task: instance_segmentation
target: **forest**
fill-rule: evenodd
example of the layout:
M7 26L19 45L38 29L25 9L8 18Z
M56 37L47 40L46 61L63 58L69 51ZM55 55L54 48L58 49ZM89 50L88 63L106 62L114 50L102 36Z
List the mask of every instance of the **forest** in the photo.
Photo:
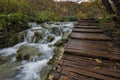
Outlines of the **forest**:
M20 25L29 21L33 21L41 23L41 22L50 21L75 21L81 19L88 18L92 18L96 17L101 18L99 17L104 17L106 13L104 12L106 11L102 11L105 14L103 15L95 15L97 14L100 14L101 12L101 10L97 10L97 3L99 2L84 2L80 4L73 2L68 1L66 2L56 2L52 0L35 0L37 1L31 0L0 0L0 19L1 17L0 29L1 29L5 28L7 32L8 31L12 31L10 30L11 26L13 28L12 32L16 31L14 27L18 27L19 24L18 32L22 30L19 28L23 26ZM18 23L18 25L17 25L13 23ZM101 5L100 1L99 4ZM27 28L28 27L23 27L25 28ZM95 14L92 13L97 13L94 15ZM12 25L13 24L15 25Z
M0 0L0 35L6 35L10 33L14 33L19 32L23 30L28 29L28 27L27 23L30 22L35 22L39 23L51 21L60 21L64 22L69 21L78 21L81 19L100 19L98 20L102 23L101 24L106 22L113 21L114 21L115 25L118 29L119 28L120 18L119 20L120 10L119 0L115 1L116 0L111 0L113 1L112 5L109 1L110 0L90 0L87 2L83 2L79 4L75 2L68 1L62 2L57 2L53 0L28 0ZM109 32L113 32L114 35L115 33L115 36L119 37L119 30L117 29L118 31L114 33L115 32L110 30L114 30L113 29L106 27L103 29Z

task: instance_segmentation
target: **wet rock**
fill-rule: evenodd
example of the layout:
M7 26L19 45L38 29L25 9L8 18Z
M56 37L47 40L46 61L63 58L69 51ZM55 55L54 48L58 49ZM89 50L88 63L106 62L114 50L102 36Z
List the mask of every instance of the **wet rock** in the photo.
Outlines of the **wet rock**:
M42 40L42 37L43 33L41 32L34 32L34 38L36 38L35 41L36 44L41 38Z
M59 47L55 47L54 52L55 53L59 53L60 49Z
M49 47L53 47L54 45L50 43L48 45Z
M64 40L58 40L54 45L54 46L59 47L63 45L64 44Z
M20 66L21 63L19 62L13 62L15 63L11 62L5 62L4 64L0 64L0 80L9 80L7 79L13 80L11 79L15 74L16 76L17 71L16 70L15 71L16 67Z
M55 26L57 27L53 27L49 29L50 33L57 35L55 36L60 36L62 31L61 32L61 28L58 27L60 26Z
M47 22L47 24L54 24L54 22L50 21L52 22Z
M62 40L63 39L65 41L67 41L70 36L70 33L68 32L63 32Z
M49 75L50 67L48 66L46 66L42 68L40 72L41 80L46 80L48 73Z
M3 37L1 41L2 43L2 48L7 47L8 47L12 46L16 44L24 41L25 32L22 32L14 34L10 34L8 35Z
M63 32L62 40L59 40L53 45L58 47L61 46L68 41L68 40L70 36L70 32Z
M43 28L45 28L47 27L43 24L41 24L42 29Z
M4 56L0 56L0 64L8 61L9 60L5 57Z
M38 49L32 46L26 45L22 45L19 49L16 56L17 61L26 60L32 60L34 56L41 54L40 53Z
M55 54L52 59L49 60L48 65L50 65L52 67L50 71L48 77L47 75L47 80L55 80L53 79L54 75L53 76L54 71L56 71L60 66L58 64L63 56L64 52L64 47L55 47L54 52Z
M55 39L55 35L49 35L48 38L48 42L51 42Z
M24 40L25 35L26 37L26 32L22 32L17 34L18 38L18 42L23 42Z

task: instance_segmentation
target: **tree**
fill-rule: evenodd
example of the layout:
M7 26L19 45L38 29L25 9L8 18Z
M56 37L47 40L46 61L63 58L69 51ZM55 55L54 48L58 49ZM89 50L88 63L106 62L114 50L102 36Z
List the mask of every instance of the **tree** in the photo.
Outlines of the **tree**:
M115 23L116 27L120 27L120 0L111 0L111 3L110 0L102 0L102 2L109 14L112 15L116 15L114 16L113 17L112 19ZM114 4L115 10L112 8L112 4Z
M117 12L120 16L120 0L112 0L114 5L115 5L115 6L117 10Z

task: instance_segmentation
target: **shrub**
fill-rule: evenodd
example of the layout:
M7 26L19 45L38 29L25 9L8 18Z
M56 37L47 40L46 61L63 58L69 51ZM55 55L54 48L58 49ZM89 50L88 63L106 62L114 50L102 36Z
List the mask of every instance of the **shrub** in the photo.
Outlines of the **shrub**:
M116 28L114 22L112 21L112 17L116 15L110 15L105 18L99 21L100 27L103 31L104 30L105 33L111 36L115 39L119 41L120 39L120 28L118 28L120 27Z
M0 17L1 24L2 28L6 30L8 32L18 32L28 28L28 22L27 24L28 20L28 16L26 15L24 15L20 13L12 13L8 14L1 14Z
M79 11L76 16L78 20L82 19L86 19L87 17L83 12Z
M40 22L38 23L43 22L51 20L49 18L49 14L51 14L47 11L41 11L43 12L39 12L37 15L37 22Z
M115 28L113 32L114 37L118 40L120 40L120 28Z
M86 13L88 19L89 18L94 18L94 13L91 11L90 11Z

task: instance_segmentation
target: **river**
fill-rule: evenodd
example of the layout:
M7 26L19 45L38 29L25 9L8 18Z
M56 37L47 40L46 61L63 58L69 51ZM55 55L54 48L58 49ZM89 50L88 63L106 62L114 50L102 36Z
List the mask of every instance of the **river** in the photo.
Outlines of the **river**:
M40 76L43 69L43 68L47 66L49 68L48 64L47 64L51 58L52 58L54 54L55 44L59 41L63 39L63 36L65 36L65 34L69 34L71 33L74 26L74 22L53 22L55 23L49 22L47 22L43 24L31 23L29 23L29 26L31 26L31 28L27 30L23 31L25 33L23 42L17 44L13 46L6 48L0 50L0 56L6 58L10 58L4 63L0 64L0 80L40 80L44 79L42 77L44 76ZM37 52L34 52L35 51Z

